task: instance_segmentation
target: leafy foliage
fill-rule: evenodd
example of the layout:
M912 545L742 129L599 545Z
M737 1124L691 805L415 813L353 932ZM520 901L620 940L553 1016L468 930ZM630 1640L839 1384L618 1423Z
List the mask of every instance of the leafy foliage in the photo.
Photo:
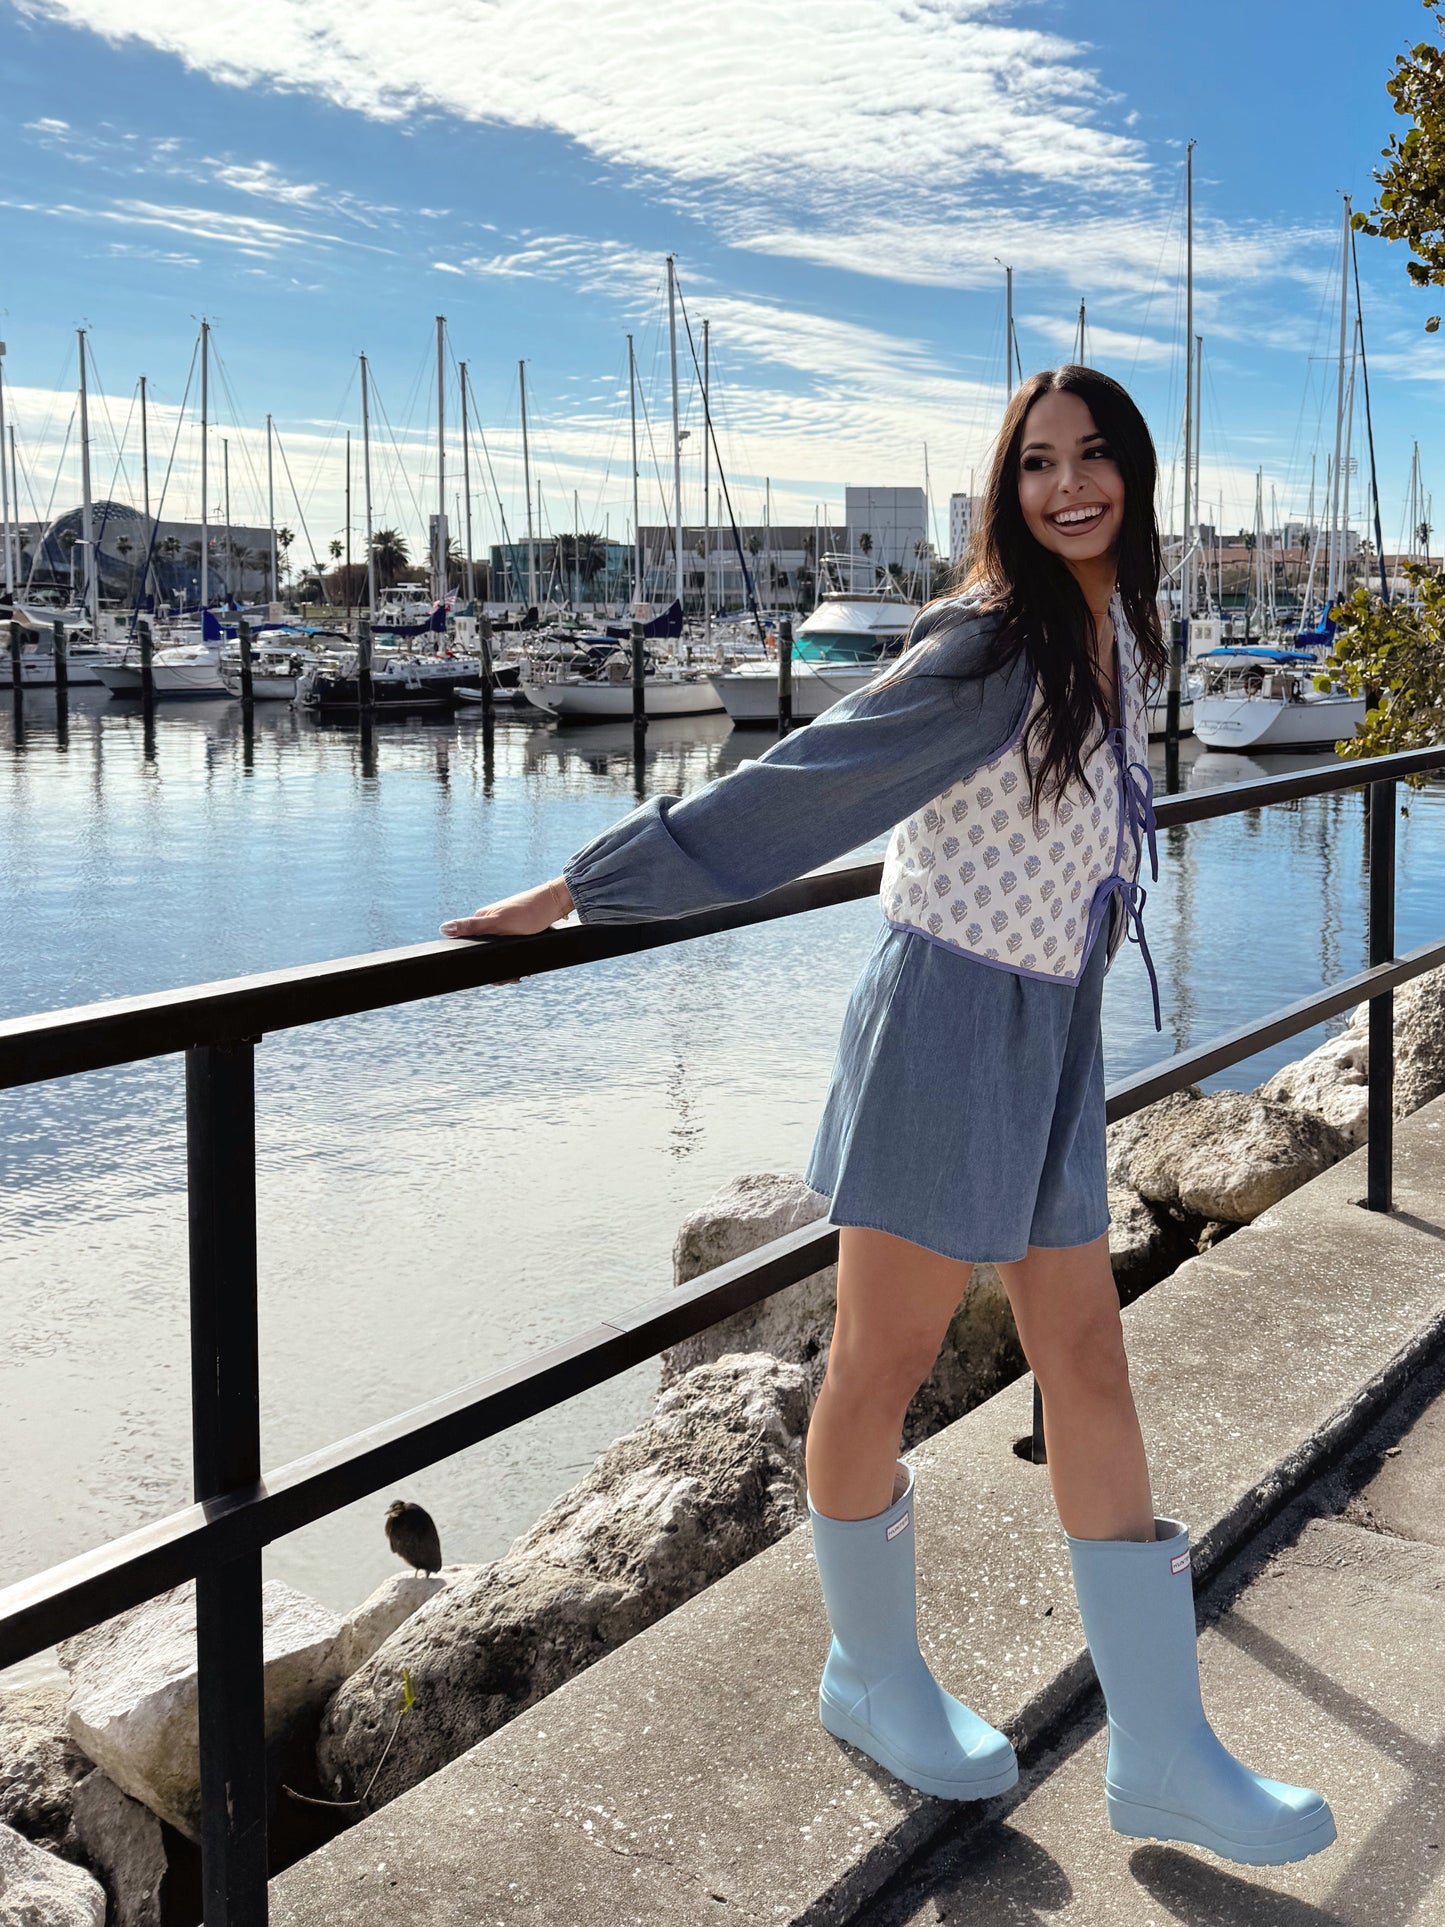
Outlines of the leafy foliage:
M1374 173L1380 189L1376 206L1367 214L1357 212L1351 217L1354 228L1390 241L1405 240L1415 258L1405 268L1413 284L1420 288L1445 285L1445 47L1424 41L1398 57L1387 87L1396 113L1413 123L1404 135L1393 135L1381 153L1389 166ZM1425 8L1445 38L1445 0L1424 0ZM1441 317L1435 314L1424 323L1427 333L1439 330Z
M1445 571L1414 561L1402 565L1415 599L1386 603L1362 586L1331 611L1338 623L1328 669L1351 693L1375 699L1353 738L1336 743L1336 753L1345 758L1368 757L1445 743ZM1328 689L1332 677L1317 677L1315 686Z

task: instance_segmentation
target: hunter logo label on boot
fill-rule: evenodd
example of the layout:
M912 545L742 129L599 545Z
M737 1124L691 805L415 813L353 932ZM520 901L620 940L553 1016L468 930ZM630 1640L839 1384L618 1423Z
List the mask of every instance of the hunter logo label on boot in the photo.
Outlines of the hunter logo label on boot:
M886 1539L890 1541L906 1528L910 1522L911 1512L906 1510L902 1516L886 1529Z
M1191 1553L1187 1549L1180 1554L1173 1557L1170 1562L1171 1573L1178 1574L1189 1568L1191 1564Z

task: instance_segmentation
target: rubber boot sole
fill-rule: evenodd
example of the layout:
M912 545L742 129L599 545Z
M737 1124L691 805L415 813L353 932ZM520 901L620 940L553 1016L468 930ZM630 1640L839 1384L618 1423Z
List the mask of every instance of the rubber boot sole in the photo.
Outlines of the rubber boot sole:
M904 1761L866 1727L819 1692L819 1713L821 1724L832 1736L853 1746L883 1766L903 1783L934 1797L959 1801L988 1799L1003 1794L1018 1783L1018 1761L1012 1755L1007 1764L993 1773L966 1779L948 1779L922 1772Z
M1231 1863L1256 1866L1283 1865L1303 1860L1328 1847L1337 1837L1334 1819L1327 1806L1297 1834L1289 1838L1265 1844L1236 1842L1190 1816L1117 1794L1106 1787L1106 1805L1110 1827L1122 1836L1198 1846Z

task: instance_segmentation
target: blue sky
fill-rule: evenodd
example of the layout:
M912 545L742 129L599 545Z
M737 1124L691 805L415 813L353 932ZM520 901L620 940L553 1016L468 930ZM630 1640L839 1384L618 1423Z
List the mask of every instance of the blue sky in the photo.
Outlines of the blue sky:
M1183 4L1065 0L675 0L666 9L632 0L259 0L200 8L189 0L0 0L0 80L12 115L0 199L0 329L27 490L75 499L73 444L62 465L77 325L88 325L106 400L94 424L97 493L137 490L134 381L144 371L156 402L151 448L168 452L200 314L211 316L223 374L213 413L230 445L234 520L264 519L262 423L274 414L300 504L281 479L277 519L305 526L320 551L344 522L342 435L360 426L355 354L368 353L387 422L376 434L377 519L418 533L436 484L427 419L434 314L447 314L452 354L467 361L494 471L472 476L478 547L522 515L515 363L524 356L546 524L608 527L620 536L629 516L624 335L632 329L665 463L662 255L674 250L692 322L712 320L716 414L740 513L757 516L770 477L775 517L807 520L851 483L921 483L925 444L936 503L982 465L1002 402L1002 260L1012 261L1024 369L1068 358L1080 298L1088 302L1089 359L1127 382L1147 411L1166 465L1179 442L1183 141L1196 138L1197 330L1204 335L1203 495L1229 528L1252 519L1255 468L1281 514L1299 514L1331 440L1341 190L1368 206L1375 157L1395 122L1384 88L1394 54L1428 27L1416 0ZM1360 237L1362 278L1387 548L1397 540L1413 436L1434 488L1434 424L1445 342L1420 330L1438 300L1408 287L1402 250ZM182 427L167 512L196 513L195 433ZM660 520L659 486L645 457L643 520ZM688 517L699 514L695 433L689 442Z

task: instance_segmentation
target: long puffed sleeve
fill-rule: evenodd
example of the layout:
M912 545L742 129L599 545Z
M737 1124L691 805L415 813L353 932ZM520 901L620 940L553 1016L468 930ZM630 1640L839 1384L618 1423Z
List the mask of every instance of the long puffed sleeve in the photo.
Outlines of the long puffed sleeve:
M980 665L996 630L992 618L965 605L940 604L926 612L887 681L876 680L834 704L816 720L772 744L763 754L683 797L653 797L572 855L562 870L581 919L585 923L624 922L675 916L756 897L881 835L914 810L997 755L1022 723L1033 683L1024 658L984 674Z

